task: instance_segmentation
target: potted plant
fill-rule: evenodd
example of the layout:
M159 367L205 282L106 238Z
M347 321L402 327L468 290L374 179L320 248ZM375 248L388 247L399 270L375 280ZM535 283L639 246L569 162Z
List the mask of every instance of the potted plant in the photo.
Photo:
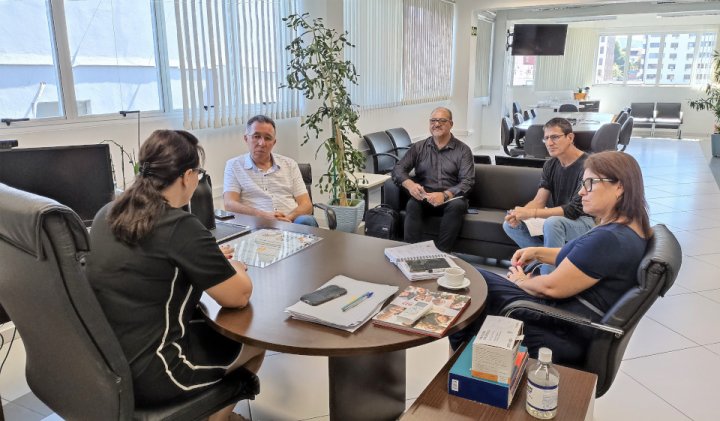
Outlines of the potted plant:
M579 100L584 100L587 94L584 91L584 89L583 87L578 87L576 93L574 93L574 99ZM590 90L589 89L589 88L584 88L586 89Z
M365 156L353 144L348 136L351 132L361 137L357 124L359 117L357 110L350 100L347 87L350 83L357 84L357 74L354 65L343 57L344 48L353 46L346 38L347 33L340 34L336 30L325 27L321 18L310 20L307 13L302 15L293 14L283 19L287 27L295 31L297 35L285 49L290 53L291 59L287 67L286 87L302 91L306 99L320 101L317 110L306 116L302 124L306 131L302 144L307 144L312 138L320 140L315 157L324 148L328 163L327 171L320 177L317 184L321 192L330 194L330 205L335 209L338 221L338 229L354 232L362 218L364 202L361 198L355 173L365 168ZM323 134L327 128L329 134Z
M711 136L712 156L720 157L720 53L716 50L713 54L713 69L712 78L705 90L706 97L701 99L689 100L689 104L692 109L700 111L705 110L711 111L715 117L713 134Z

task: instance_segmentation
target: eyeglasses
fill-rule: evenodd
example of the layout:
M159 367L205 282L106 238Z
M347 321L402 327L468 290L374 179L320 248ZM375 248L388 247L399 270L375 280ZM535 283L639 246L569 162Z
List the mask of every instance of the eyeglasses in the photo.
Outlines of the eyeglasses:
M542 138L543 143L546 143L550 141L553 143L556 143L561 137L568 136L565 134L561 134L563 135L557 134L554 135L546 136Z
M450 121L449 119L441 118L432 118L429 120L430 124L444 124Z
M198 180L202 180L205 176L207 173L207 171L205 169L201 168L195 168L197 169L193 169L193 171L198 173Z
M587 178L583 180L582 181L582 185L584 189L588 192L592 192L593 184L600 182L617 182L617 180L609 178Z

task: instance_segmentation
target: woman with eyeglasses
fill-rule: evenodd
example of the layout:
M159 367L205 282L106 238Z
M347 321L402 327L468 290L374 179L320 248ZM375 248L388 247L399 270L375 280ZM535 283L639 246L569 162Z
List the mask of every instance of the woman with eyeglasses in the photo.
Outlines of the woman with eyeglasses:
M120 197L100 210L94 220L90 234L91 252L86 260L88 277L111 326L116 334L131 368L136 405L140 407L160 405L188 397L218 382L229 372L241 366L255 372L260 368L264 354L263 350L238 343L224 337L208 327L195 310L204 291L222 306L238 308L248 305L253 286L243 264L228 259L218 246L212 235L195 216L181 209L188 204L204 171L200 166L205 154L196 137L186 131L156 130L142 145L139 155L139 172L134 182ZM234 404L213 415L210 419L227 420L231 415Z
M487 282L488 290L486 314L498 314L506 305L518 300L530 300L586 316L598 322L622 295L636 285L636 272L646 248L648 239L652 236L644 193L643 181L640 167L632 156L619 152L602 152L588 156L584 166L583 180L579 189L584 212L595 217L598 225L587 233L569 242L561 248L529 247L518 250L512 257L510 269L504 277L487 271L481 271ZM543 346L551 348L558 362L572 363L584 358L585 346L592 332L568 323L547 321L527 315L524 319L524 344L528 347L531 356L536 356L539 348ZM453 349L472 337L480 329L484 316L470 326L450 338ZM523 266L534 260L555 265L558 269L546 275L535 275L523 272Z

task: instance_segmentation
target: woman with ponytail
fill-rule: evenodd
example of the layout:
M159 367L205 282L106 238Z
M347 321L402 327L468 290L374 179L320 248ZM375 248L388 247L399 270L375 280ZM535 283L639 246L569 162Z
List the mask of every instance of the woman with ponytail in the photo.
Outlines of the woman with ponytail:
M196 137L186 131L157 130L141 146L139 157L139 172L133 184L122 195L99 211L94 220L90 234L91 252L87 260L88 276L103 309L119 340L131 368L135 398L138 406L155 406L193 395L219 381L229 372L242 366L256 373L262 362L264 351L247 345L241 345L213 331L195 311L203 291L224 307L240 308L247 305L252 291L252 283L242 263L227 259L212 236L195 216L180 209L188 203L205 171L200 167L205 154ZM213 415L210 420L236 419L237 414L232 414L232 405Z

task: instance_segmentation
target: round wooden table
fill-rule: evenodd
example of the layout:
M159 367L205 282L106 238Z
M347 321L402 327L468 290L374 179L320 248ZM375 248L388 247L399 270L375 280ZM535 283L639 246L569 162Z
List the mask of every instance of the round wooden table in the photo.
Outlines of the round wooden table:
M246 216L238 214L237 221L255 228L281 228L289 231L314 233L324 239L299 252L264 268L249 267L248 272L253 281L254 288L250 304L244 309L223 309L206 294L202 300L208 319L217 331L232 339L269 350L295 354L329 356L330 396L330 417L335 420L370 419L396 419L405 409L405 349L431 342L436 338L374 326L371 321L353 333L313 323L291 319L284 309L297 302L300 296L316 289L336 275L343 275L359 280L398 286L400 292L411 282L384 255L384 249L403 244L398 242ZM472 296L470 304L447 334L456 332L470 323L484 308L487 295L487 287L482 276L473 266L457 258L456 263L464 269L471 282L470 287L457 292ZM434 291L440 288L433 279L411 283Z

